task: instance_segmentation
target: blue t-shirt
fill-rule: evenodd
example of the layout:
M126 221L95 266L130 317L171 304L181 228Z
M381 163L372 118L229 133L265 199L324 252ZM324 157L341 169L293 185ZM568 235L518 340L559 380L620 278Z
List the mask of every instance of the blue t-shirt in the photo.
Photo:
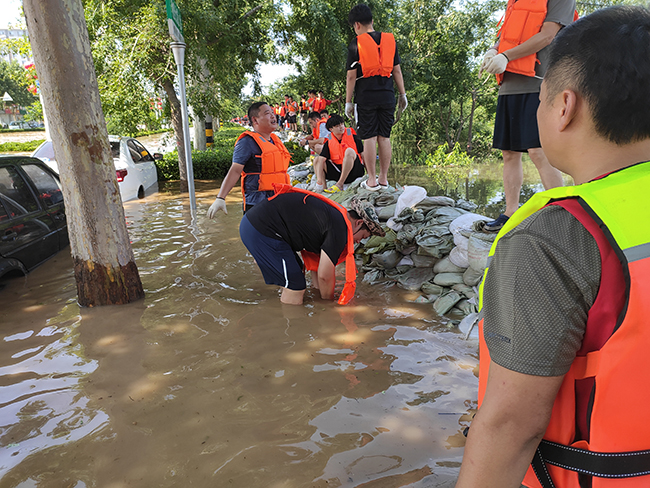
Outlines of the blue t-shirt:
M240 164L244 166L243 171L246 173L261 173L261 160L262 150L251 136L245 136L237 142L234 149L232 162L236 164ZM259 183L259 175L255 174L249 174L244 179L244 187L241 189L244 194L246 205L254 205L265 200L275 193L272 191L258 191ZM273 143L272 139L267 142Z

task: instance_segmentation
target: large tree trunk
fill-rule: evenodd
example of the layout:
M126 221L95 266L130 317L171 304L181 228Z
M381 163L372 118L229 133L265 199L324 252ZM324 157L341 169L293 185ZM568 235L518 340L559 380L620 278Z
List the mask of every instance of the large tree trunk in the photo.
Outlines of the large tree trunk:
M83 8L81 0L24 0L24 11L30 34L30 38L55 152L60 171L79 302L81 306L92 306L129 303L143 297L144 293L130 243L99 95Z
M177 96L172 81L168 78L163 79L163 87L170 103L172 120L172 126L174 131L178 153L178 159L181 189L182 192L188 192L187 171L183 131L182 114L180 102Z

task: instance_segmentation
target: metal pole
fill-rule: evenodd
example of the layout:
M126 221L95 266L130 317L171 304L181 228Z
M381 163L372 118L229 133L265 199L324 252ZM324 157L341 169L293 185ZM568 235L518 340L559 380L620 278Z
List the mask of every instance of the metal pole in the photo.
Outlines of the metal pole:
M186 99L184 67L184 57L186 44L181 42L170 43L178 70L180 96L185 153L186 161L188 190L190 198L190 205L192 212L192 218L194 219L196 215L196 205L194 180L189 129L189 123Z

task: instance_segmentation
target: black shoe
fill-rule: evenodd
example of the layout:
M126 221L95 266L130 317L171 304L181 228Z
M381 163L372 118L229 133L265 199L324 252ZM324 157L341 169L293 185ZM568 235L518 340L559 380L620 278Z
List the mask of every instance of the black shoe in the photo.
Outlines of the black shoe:
M500 230L505 224L508 221L509 217L504 214L500 214L496 220L489 222L485 223L482 230L489 232L496 232Z

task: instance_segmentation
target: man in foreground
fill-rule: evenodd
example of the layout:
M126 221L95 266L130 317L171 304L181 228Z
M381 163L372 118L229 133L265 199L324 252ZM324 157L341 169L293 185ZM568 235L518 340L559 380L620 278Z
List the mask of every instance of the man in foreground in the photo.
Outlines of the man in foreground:
M481 292L479 410L470 428L457 488L518 488L521 482L528 487L633 487L650 486L648 453L637 453L650 448L650 391L644 386L650 376L647 348L650 338L650 234L646 223L650 221L650 97L650 12L642 7L614 7L596 12L563 29L551 45L548 71L541 88L538 118L541 143L552 165L573 177L577 186L557 188L535 195L510 218L497 238Z
M365 171L360 155L363 151L363 143L352 129L346 127L343 119L339 114L334 114L327 120L326 125L331 134L325 141L320 154L314 161L314 171L318 182L313 190L333 193L342 191L345 185L364 175ZM333 180L337 183L329 189L325 188L328 180Z
M383 33L374 30L372 12L368 5L358 4L351 9L348 19L357 36L348 47L346 86L346 103L345 114L354 121L354 105L352 101L353 95L357 107L359 136L364 142L364 158L368 175L367 182L362 183L362 187L373 191L388 187L387 177L392 155L390 136L395 119L394 114L396 106L393 80L398 90L398 117L407 106L407 101L398 52L394 37L391 33ZM377 179L376 168L377 149L379 153L380 171Z
M312 285L320 291L321 299L334 300L335 278L335 266L345 261L346 273L346 283L338 303L345 304L354 296L356 272L354 260L354 243L372 235L385 235L371 204L358 199L353 199L348 210L319 194L293 188L289 185L278 186L278 194L245 214L240 225L240 234L242 241L254 258L262 273L266 284L282 286L281 303L301 305L306 286L303 264L296 253L301 251L305 269L312 271Z
M575 0L550 0L542 2L538 0L509 0L497 44L486 53L478 76L484 71L496 75L499 86L493 142L493 147L502 150L503 160L503 178L506 209L496 220L486 224L486 230L498 231L519 206L520 195L523 182L522 154L526 151L538 170L545 190L564 185L561 173L550 164L540 144L536 116L539 99L540 86L547 67L548 53L547 47L559 31L574 20Z
M249 210L255 205L273 195L273 183L282 184L291 182L286 172L291 160L291 155L278 137L273 133L278 127L278 121L273 109L265 102L256 102L251 105L248 111L248 116L254 130L244 132L237 140L234 151L232 165L223 181L215 201L210 207L207 214L208 218L213 219L219 210L227 214L225 199L241 176L244 213Z

